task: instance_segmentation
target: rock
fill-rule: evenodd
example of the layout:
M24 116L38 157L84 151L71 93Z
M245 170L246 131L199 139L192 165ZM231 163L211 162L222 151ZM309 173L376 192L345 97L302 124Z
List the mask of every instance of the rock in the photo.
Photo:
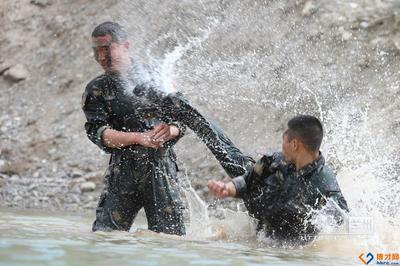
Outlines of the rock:
M82 207L85 209L95 209L97 204L96 202L90 202L88 203Z
M80 197L74 194L72 194L71 197L72 202L71 203L75 202L76 203L80 204L81 202Z
M0 179L0 188L6 185L6 180L2 179Z
M79 186L74 185L71 189L70 187L69 190L71 193L78 194L79 194L83 191L79 188L81 187Z
M379 50L379 55L382 56L386 55L389 53L399 53L400 43L394 38L390 39L381 37L378 37L370 41L370 43L378 52Z
M83 176L83 175L82 171L76 169L72 171L71 176L73 179L78 178Z
M2 62L0 65L0 75L1 75L11 67L11 66L10 64L6 62Z
M349 3L350 7L354 9L358 8L359 5L356 3Z
M81 192L90 192L95 190L96 188L96 184L92 182L85 182L80 185Z
M51 1L47 0L31 0L30 3L34 5L38 6L42 8L47 7L45 6L50 6L52 4Z
M362 21L360 24L360 28L365 29L367 29L369 27L369 23L366 21Z
M384 44L386 42L385 38L379 37L377 37L375 38L371 40L370 39L370 44L374 46L376 46Z
M391 40L392 40L393 43L397 50L400 51L400 34L396 34L398 35L393 36Z
M27 79L27 78L29 74L25 67L23 65L19 64L12 67L5 71L3 75L4 77L5 78L13 82L18 82Z
M40 197L39 193L35 190L33 190L32 193L35 198L39 198Z
M307 17L310 16L316 12L317 8L314 2L312 1L307 1L304 6L301 13L303 17Z
M63 209L62 206L62 205L59 199L58 198L54 198L54 201L58 209Z
M18 175L23 172L26 168L27 166L22 163L18 162L16 162L6 161L0 168L0 173L6 174L10 176L17 175Z
M80 183L84 183L86 181L84 177L77 177L73 179L72 184Z
M339 28L339 33L341 36L342 41L347 41L351 39L353 35L352 34L351 32L347 31L342 27Z
M61 15L56 15L58 16L53 17L50 22L46 25L47 27L54 35L59 37L60 36L66 31L67 26L67 21L66 17Z
M35 184L31 184L28 189L28 191L31 191L36 189L37 187L37 185Z
M19 201L23 199L21 196L18 195L14 197L13 200L14 202Z
M14 176L13 174L10 178L10 181L15 182L20 180L20 177L19 176L14 174Z
M84 176L85 180L88 181L94 182L94 183L98 185L102 183L103 179L103 174L104 176L103 172L91 172L85 175Z
M48 154L51 155L55 154L57 151L57 149L55 148L52 148L48 149Z

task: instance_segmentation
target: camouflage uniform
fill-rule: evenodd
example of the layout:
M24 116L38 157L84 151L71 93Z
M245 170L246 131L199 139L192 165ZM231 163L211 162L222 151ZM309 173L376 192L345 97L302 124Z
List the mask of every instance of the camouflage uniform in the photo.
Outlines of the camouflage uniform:
M101 195L96 213L96 219L93 225L93 231L129 230L134 219L140 209L144 207L148 223L148 228L153 231L181 235L185 234L185 229L183 221L183 206L180 196L177 175L176 157L172 147L183 134L187 125L202 139L220 162L224 168L232 177L242 175L252 163L252 159L243 155L224 134L220 129L206 119L186 102L180 93L166 94L147 84L139 82L132 75L125 80L114 74L103 74L89 83L83 95L82 107L87 119L85 127L89 139L105 151L111 154L110 162L105 177L105 188ZM154 149L136 145L120 148L110 148L103 145L101 137L105 129L110 128L120 131L133 132L143 132L151 129L160 121L178 126L181 132L178 139L167 142L162 148Z
M342 194L336 179L330 169L325 165L325 161L322 155L316 160L297 171L293 164L284 162L282 153L275 153L270 156L265 155L255 164L253 169L245 175L232 179L237 191L237 196L243 198L246 207L251 215L255 217L259 221L258 228L265 231L266 235L271 238L282 244L297 245L302 245L312 241L319 231L318 227L314 224L311 221L316 211L327 206L327 202L334 202L330 206L327 212L337 224L343 223L343 213L348 210L347 204Z

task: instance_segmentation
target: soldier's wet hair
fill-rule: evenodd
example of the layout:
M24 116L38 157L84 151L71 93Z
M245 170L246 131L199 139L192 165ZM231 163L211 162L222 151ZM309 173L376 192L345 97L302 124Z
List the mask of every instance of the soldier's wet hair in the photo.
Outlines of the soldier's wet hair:
M323 128L321 123L318 118L308 115L299 115L289 120L288 124L288 129L285 133L290 141L294 138L298 138L304 145L309 151L319 151L322 142L323 136Z
M112 37L112 41L115 42L120 43L126 41L128 37L127 33L123 26L115 22L107 21L102 23L95 27L92 33L92 37L100 37L105 36L108 34Z

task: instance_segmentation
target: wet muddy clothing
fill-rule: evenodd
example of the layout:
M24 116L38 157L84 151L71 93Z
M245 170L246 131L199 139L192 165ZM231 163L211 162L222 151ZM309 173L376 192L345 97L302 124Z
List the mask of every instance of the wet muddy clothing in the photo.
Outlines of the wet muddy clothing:
M325 161L322 155L316 160L297 171L294 165L284 161L282 153L275 153L269 156L264 155L247 174L233 179L237 192L237 196L242 198L250 214L259 221L258 228L265 231L266 236L283 244L296 245L302 245L312 241L319 231L318 226L313 220L314 216L323 208L325 215L329 215L336 224L342 224L344 212L348 211L347 204L342 194L336 179L330 169L325 165Z
M185 100L180 93L166 94L150 85L139 82L134 78L129 77L123 81L117 74L103 74L89 83L83 95L82 107L87 119L85 127L89 139L106 152L111 153L110 163L105 176L105 187L100 199L96 213L96 219L93 225L93 231L129 230L134 219L140 209L144 207L148 223L148 228L153 231L181 235L185 234L185 229L183 221L183 206L180 196L177 174L176 156L173 150L173 146L185 131L186 125L192 129L210 149L227 172L232 177L243 175L253 162L251 158L243 155L224 134L220 129L206 119ZM101 137L105 129L110 128L120 131L131 132L142 132L150 130L159 122L176 125L180 129L181 135L176 139L165 143L164 147L156 149L136 145L120 148L110 148L103 145Z
M140 209L144 207L148 222L148 228L153 231L181 235L185 234L182 211L183 207L178 188L176 158L172 147L178 139L167 142L163 148L154 149L138 145L133 145L121 148L110 148L103 145L101 137L105 129L110 128L120 131L131 132L142 132L150 130L158 123L163 122L176 125L180 130L180 139L186 129L178 122L172 121L166 117L160 117L152 111L152 105L156 101L157 93L145 84L140 84L134 79L123 80L117 74L103 74L89 83L83 95L83 109L87 119L85 127L89 139L106 152L111 154L110 162L105 177L105 188L101 195L96 213L96 219L93 225L93 231L129 230L135 217Z
M172 120L177 121L190 128L203 141L219 162L226 172L231 178L239 176L244 174L250 170L254 163L254 160L250 157L243 154L232 142L217 125L211 122L203 116L184 99L177 94L169 94L162 98L163 100L159 105L161 108L160 113L168 116Z

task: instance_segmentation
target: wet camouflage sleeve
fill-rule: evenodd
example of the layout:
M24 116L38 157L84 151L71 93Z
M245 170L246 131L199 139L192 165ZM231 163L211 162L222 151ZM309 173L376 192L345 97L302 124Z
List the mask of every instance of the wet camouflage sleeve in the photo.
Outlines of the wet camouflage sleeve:
M174 145L185 135L186 131L187 128L185 124L181 122L171 118L167 117L166 120L167 124L176 126L179 130L180 131L179 136L165 143L166 146L169 147ZM183 95L183 94L179 92L175 92L175 97L177 97L183 101L188 101Z
M347 212L351 211L350 210L348 207L347 202L344 197L340 190L339 192L335 191L330 193L330 197L336 202L337 202L339 207Z
M265 177L273 173L271 171L271 166L273 166L273 162L274 160L273 156L268 156L264 155L261 159L258 160L255 164L245 175L234 178L232 181L234 183L237 193L236 197L243 197L245 193L251 190L258 189L259 185L262 181L263 177Z
M346 215L350 210L349 209L346 201L341 191L337 182L336 178L332 175L324 179L319 189L319 193L321 194L321 204L325 206L325 212L332 217L333 217L338 225L342 224Z
M321 179L319 183L318 184L318 190L321 195L325 200L329 199L333 200L341 210L345 210L343 211L349 212L349 209L346 201L342 193L337 180L335 176L331 171L331 170L327 168L326 172L330 174L324 174L324 178L319 178Z
M243 154L232 142L221 129L207 119L197 110L186 101L174 93L166 96L161 104L164 113L175 120L180 122L192 130L206 145L230 177L236 177L245 174L254 162L252 158Z
M85 125L86 134L90 140L104 151L108 153L111 153L113 149L105 146L102 141L102 134L106 128L111 128L108 121L109 121L109 115L106 108L105 102L101 95L99 90L95 88L88 86L85 91L82 97L82 108L86 117L87 121Z

